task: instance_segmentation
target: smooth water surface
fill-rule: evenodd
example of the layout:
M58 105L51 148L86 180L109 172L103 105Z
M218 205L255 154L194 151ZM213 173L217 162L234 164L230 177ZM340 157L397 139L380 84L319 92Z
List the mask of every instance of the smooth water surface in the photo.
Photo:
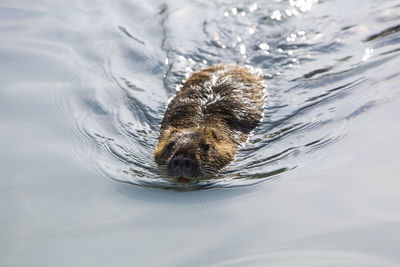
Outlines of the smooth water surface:
M400 105L399 86L400 22L400 3L396 1L312 1L308 0L272 1L44 1L7 1L0 2L0 66L1 70L0 105L0 266L205 266L209 265L232 266L400 266L400 193L398 140ZM227 63L249 65L261 71L267 84L268 96L262 124L240 150L235 161L214 180L191 185L184 185L165 180L159 173L152 157L162 116L169 98L173 96L181 81L194 70L210 65Z

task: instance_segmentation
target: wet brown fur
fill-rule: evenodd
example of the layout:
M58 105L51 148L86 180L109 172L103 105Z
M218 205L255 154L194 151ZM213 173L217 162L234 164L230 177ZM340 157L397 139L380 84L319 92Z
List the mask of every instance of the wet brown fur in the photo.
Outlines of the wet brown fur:
M183 154L196 163L193 169L190 179L203 179L217 174L219 170L231 162L234 158L238 144L245 142L250 132L260 123L264 102L263 85L259 76L251 72L246 68L233 65L220 65L210 67L194 72L183 84L181 89L169 103L161 124L161 130L157 147L154 153L154 157L162 172L168 175L168 164L172 157Z

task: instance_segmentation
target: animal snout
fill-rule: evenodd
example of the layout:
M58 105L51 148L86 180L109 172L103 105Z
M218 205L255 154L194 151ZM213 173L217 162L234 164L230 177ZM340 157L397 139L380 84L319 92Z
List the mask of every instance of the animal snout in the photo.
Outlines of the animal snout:
M172 160L172 164L174 167L185 168L191 168L193 164L193 160L190 159L186 157L179 157L177 158L173 158Z
M196 176L197 168L197 164L196 160L184 155L178 155L180 156L175 156L170 159L167 170L168 172L168 176L173 177L179 177L192 178Z

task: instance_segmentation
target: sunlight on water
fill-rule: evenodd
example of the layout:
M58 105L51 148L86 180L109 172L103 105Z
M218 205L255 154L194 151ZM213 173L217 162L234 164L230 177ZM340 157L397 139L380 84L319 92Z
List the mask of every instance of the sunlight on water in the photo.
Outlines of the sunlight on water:
M376 68L393 58L381 54L397 44L389 43L378 47L362 40L375 32L367 33L362 29L372 23L367 13L359 15L359 25L340 17L336 6L332 3L305 0L285 1L217 4L213 2L151 5L142 16L147 24L143 25L141 20L129 20L123 12L118 17L112 16L104 18L111 25L126 25L114 27L106 27L97 34L119 36L103 50L107 53L98 56L104 63L103 73L96 77L88 78L94 89L83 96L78 92L72 100L71 109L78 110L72 120L81 124L76 127L78 134L92 141L92 146L84 149L95 150L87 160L97 171L114 180L143 186L190 189L249 185L274 178L278 175L305 165L310 155L339 140L351 129L351 121L356 116L382 100L376 99L376 89L363 90L373 82ZM180 87L181 81L186 78L195 70L209 65L233 63L251 66L261 70L267 85L269 95L264 112L265 118L261 126L255 130L248 143L240 149L235 161L222 171L217 179L186 185L167 180L160 175L152 157L159 130L159 124L168 101ZM385 38L391 38L389 33L384 32ZM114 12L121 12L117 4ZM363 98L357 97L362 92Z
M0 5L0 149L0 266L183 266L352 266L400 266L400 200L399 157L400 145L398 141L400 105L400 5L398 0L335 0L323 1L295 0L153 1L137 0L36 0L1 0ZM268 91L263 121L237 153L236 158L217 178L193 184L176 183L161 176L152 157L166 105L192 71L208 66L227 63L247 65L261 72Z

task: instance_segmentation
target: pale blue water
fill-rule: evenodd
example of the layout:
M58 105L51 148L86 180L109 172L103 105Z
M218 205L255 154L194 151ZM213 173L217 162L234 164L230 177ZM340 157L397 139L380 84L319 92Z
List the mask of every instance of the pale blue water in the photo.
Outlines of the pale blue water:
M41 1L1 1L0 6L0 199L0 266L261 266L400 266L400 196L398 128L399 103L400 3L396 1L182 1ZM194 69L221 63L249 64L263 72L269 92L264 121L228 168L222 172L218 180L183 189L213 189L182 192L157 188L182 189L182 185L163 181L152 158L160 123L167 101L174 93L181 80Z

